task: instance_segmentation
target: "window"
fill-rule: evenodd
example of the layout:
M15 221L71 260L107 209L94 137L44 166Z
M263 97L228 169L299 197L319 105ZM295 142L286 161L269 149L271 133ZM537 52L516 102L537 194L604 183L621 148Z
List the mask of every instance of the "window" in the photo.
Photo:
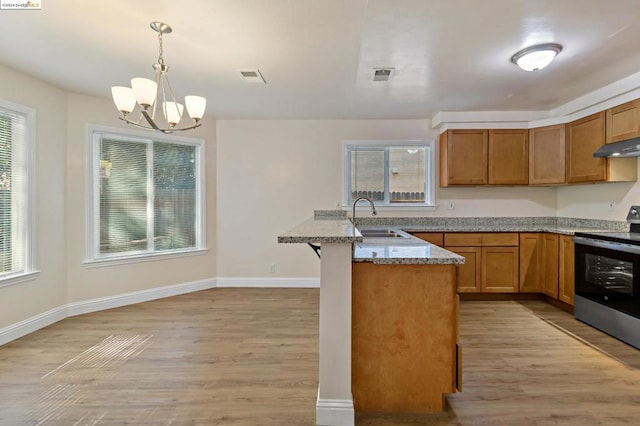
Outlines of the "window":
M133 258L195 251L203 249L203 203L201 173L201 164L203 145L202 140L150 138L93 130L92 135L92 146L91 167L93 180L92 209L92 224L93 228L89 258L95 260Z
M2 102L0 106L0 284L8 284L23 280L36 272L34 268L33 241L33 220L32 211L34 191L32 187L33 183L32 168L34 163L33 156L33 126L35 114L32 110Z
M345 198L346 204L352 204L357 197L368 197L378 205L401 206L432 206L434 202L432 151L432 144L423 142L406 142L350 141L344 143L345 172Z

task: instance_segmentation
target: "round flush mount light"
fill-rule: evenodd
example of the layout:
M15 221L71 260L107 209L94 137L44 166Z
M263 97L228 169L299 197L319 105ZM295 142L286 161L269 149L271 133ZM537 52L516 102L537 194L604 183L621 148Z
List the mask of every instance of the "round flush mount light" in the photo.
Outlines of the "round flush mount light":
M528 47L519 51L511 57L511 61L525 71L537 71L549 65L553 60L562 50L562 45L555 43L546 43Z

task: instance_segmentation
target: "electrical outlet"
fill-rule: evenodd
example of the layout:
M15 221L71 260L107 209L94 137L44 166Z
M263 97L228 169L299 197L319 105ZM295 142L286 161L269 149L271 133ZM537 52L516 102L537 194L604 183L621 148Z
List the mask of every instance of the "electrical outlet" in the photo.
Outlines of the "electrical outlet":
M447 201L446 204L446 208L449 210L454 210L455 208L455 203L452 201Z
M269 273L273 273L272 274L276 272L276 265L275 263L271 263L270 265L269 263Z
M615 211L615 202L612 201L608 203L608 210L611 211Z

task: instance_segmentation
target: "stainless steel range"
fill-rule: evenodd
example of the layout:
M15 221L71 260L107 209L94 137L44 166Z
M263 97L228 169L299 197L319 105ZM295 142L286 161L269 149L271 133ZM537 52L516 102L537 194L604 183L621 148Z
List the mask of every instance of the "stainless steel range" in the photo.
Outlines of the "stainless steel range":
M627 217L630 227L630 232L610 232L576 233L574 237L575 247L575 289L574 312L575 318L595 327L635 347L640 349L640 206L632 206Z

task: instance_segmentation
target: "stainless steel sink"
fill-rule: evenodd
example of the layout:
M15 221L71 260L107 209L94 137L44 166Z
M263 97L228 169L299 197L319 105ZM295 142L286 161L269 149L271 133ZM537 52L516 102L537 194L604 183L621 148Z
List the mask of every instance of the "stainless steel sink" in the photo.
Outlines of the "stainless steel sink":
M394 231L390 229L365 229L359 229L364 238L409 238L406 236L401 234Z

